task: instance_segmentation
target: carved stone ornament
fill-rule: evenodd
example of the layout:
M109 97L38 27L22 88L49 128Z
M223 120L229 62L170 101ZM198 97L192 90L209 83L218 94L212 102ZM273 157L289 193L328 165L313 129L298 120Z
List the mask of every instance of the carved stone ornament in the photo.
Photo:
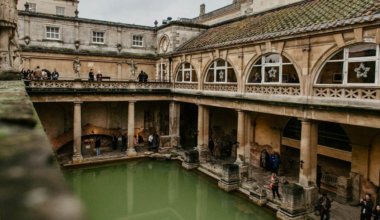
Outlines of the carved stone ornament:
M268 71L269 77L270 78L275 78L277 73L277 70L273 67Z
M355 73L356 71L356 75L358 79L363 78L367 78L368 76L368 72L372 69L369 67L367 67L363 64L365 63L362 63L359 65L360 66L354 69Z

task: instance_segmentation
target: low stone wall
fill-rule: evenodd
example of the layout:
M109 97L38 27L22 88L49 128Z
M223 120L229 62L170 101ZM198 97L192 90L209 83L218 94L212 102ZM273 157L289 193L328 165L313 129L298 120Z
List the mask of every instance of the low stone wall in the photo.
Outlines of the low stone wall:
M22 81L0 81L0 195L0 219L27 219L31 220L35 219L42 220L48 219L65 220L77 220L84 218L82 208L80 201L71 194L67 187L62 174L53 156L52 148L43 129L25 89Z

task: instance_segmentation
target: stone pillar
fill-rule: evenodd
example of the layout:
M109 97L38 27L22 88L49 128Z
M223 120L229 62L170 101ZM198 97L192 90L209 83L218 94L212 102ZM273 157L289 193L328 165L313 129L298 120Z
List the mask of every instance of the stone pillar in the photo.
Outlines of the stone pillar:
M173 101L172 101L169 106L169 128L170 142L170 146L173 147L179 147L180 145L180 104Z
M82 102L74 102L74 110L73 133L73 159L72 157L73 163L80 163L83 159L81 152L82 136L81 116L81 106Z
M318 123L315 121L313 121L311 125L311 129L310 148L310 166L311 168L310 173L310 177L309 181L316 185L317 175L317 169L318 151Z
M208 108L204 106L203 111L203 138L204 148L208 153L209 149L208 147L209 135L209 122L210 124L209 108Z
M310 161L311 157L311 147L310 143L311 137L311 124L310 120L302 119L301 122L302 125L301 130L300 152L300 167L299 178L299 182L302 186L307 187L309 186L309 181L311 177L311 165Z
M198 127L197 132L198 130L197 143L197 147L199 154L199 160L201 163L205 163L207 159L207 158L204 147L205 146L204 139L204 112L205 106L201 105L198 105Z
M304 197L304 189L303 187L293 183L292 184L284 185L282 189L283 201L280 207L277 212L277 219L286 220L292 219L297 220L305 219L306 209L305 210Z
M134 147L134 142L135 124L135 103L134 101L130 101L129 103L128 110L128 140L127 155L130 156L136 156L137 154Z
M245 158L245 149L244 149L246 144L245 133L245 120L246 116L244 111L238 110L238 114L237 133L237 141L239 144L237 150L236 157L237 155L236 162L237 163L243 163L243 162L240 157L241 154L242 158Z
M223 171L222 176L218 183L219 188L224 189L222 190L229 192L238 189L239 187L240 180L239 179L239 166L235 164L224 164L223 167Z

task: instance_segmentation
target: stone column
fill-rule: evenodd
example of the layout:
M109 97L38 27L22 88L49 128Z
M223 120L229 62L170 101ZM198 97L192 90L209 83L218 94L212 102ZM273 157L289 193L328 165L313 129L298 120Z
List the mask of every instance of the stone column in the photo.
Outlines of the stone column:
M204 147L208 153L209 149L208 146L209 136L209 127L210 127L209 123L210 119L209 108L204 106L203 111L203 139Z
M206 145L204 141L205 140L204 127L204 115L205 109L206 107L202 105L198 105L198 127L197 146L199 154L199 159L200 163L205 163L207 160L207 148L205 147Z
M316 182L317 155L318 133L318 127L317 123L306 119L301 119L302 128L301 129L300 153L300 167L299 182L302 186L307 187Z
M171 101L169 107L169 126L170 144L171 147L176 147L180 146L180 104L173 101Z
M237 133L237 141L239 144L237 150L236 157L236 163L242 163L244 162L240 159L239 155L242 155L244 159L245 155L245 146L246 142L245 135L245 120L246 116L244 111L238 110L238 114Z
M137 154L134 147L134 141L135 123L135 103L134 101L130 101L129 103L128 110L128 138L127 155L130 156L136 156Z
M74 102L74 107L73 134L73 159L72 157L73 163L80 163L83 159L81 152L82 136L81 116L81 106L82 102Z

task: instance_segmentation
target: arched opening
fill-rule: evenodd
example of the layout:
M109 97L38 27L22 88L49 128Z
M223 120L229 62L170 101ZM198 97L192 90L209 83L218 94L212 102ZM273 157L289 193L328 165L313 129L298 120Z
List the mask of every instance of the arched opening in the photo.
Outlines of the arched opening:
M352 146L349 137L341 125L336 123L318 121L318 131L317 162L318 166L313 169L317 169L317 185L321 185L321 189L336 193L337 178L341 176L345 177L349 177L351 170L351 160ZM295 177L298 176L299 171L300 157L301 123L297 118L291 118L283 129L282 140L282 147L285 153L284 157L286 158L284 165L285 171L290 175Z
M208 83L237 83L237 79L236 74L234 69L230 63L224 60L220 59L213 61L208 70L205 78L205 82Z
M187 62L185 62L181 64L177 72L176 78L176 82L183 82L187 83L198 82L198 79L197 74L194 67L189 63Z
M279 54L270 54L262 56L255 62L250 71L247 79L247 83L258 83L256 84L265 83L289 83L298 84L299 80L297 72L294 66L289 59Z
M367 44L358 44L352 45L342 49L337 52L327 60L321 69L316 80L316 84L327 84L350 85L372 85L378 81L379 45L366 43Z

